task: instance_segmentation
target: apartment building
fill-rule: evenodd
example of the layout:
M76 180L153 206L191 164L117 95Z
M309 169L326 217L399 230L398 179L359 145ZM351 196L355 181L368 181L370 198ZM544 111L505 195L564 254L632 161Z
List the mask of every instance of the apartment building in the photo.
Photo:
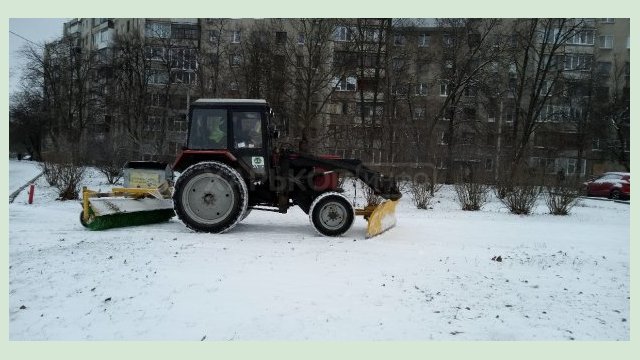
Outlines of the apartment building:
M198 97L265 97L274 107L286 140L297 147L301 140L312 142L313 150L362 159L371 164L398 163L429 163L444 172L450 167L479 169L494 179L504 166L509 145L507 134L513 123L515 109L508 91L515 72L513 65L485 54L483 60L492 60L481 69L490 84L465 84L462 88L452 74L464 67L473 67L464 56L479 40L480 32L465 33L463 40L454 30L460 23L445 23L430 19L118 19L75 19L64 25L64 34L77 38L77 45L86 52L97 52L107 59L114 43L125 36L136 34L145 40L146 73L150 109L144 131L166 137L161 149L145 145L140 155L146 158L158 157L160 149L167 158L179 151L185 134L188 103ZM565 94L555 94L540 113L540 122L532 136L526 162L550 174L561 170L567 175L596 173L617 168L608 150L620 142L613 128L590 120L599 114L582 110L587 104ZM567 42L562 59L565 82L589 79L589 100L594 101L618 93L629 95L629 19L584 19L579 32ZM512 19L503 19L495 31L508 38ZM580 127L582 117L600 125L598 131ZM107 113L104 121L117 123L118 113ZM627 118L622 125L627 148L629 122ZM108 88L109 76L104 76L104 88ZM481 26L481 20L464 26Z

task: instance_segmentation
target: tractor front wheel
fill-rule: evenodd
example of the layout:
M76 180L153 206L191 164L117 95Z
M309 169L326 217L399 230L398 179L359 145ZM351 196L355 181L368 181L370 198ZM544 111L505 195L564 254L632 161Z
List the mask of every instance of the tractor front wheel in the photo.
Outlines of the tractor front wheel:
M248 200L248 192L246 184L240 174L234 169L222 163L216 162L203 162L191 166L183 172L176 182L173 197L176 214L188 227L199 232L221 233L234 227L244 216L247 210Z
M310 221L313 227L321 234L327 236L340 236L350 229L354 221L355 215L353 207L343 195L333 192L327 192L317 197L311 205L309 212Z

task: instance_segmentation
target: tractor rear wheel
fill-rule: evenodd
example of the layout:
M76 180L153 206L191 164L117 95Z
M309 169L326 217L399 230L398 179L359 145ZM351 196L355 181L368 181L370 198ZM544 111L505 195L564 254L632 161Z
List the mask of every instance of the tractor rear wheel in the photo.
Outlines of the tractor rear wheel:
M185 170L177 180L173 197L176 214L184 222L187 227L197 231L215 233L221 233L234 227L246 214L248 202L248 192L246 184L241 175L234 169L222 163L216 162L203 162L191 166Z
M309 212L310 221L313 227L321 234L327 236L340 236L350 229L354 221L355 215L353 207L347 199L341 194L333 192L327 192L317 197L311 205Z

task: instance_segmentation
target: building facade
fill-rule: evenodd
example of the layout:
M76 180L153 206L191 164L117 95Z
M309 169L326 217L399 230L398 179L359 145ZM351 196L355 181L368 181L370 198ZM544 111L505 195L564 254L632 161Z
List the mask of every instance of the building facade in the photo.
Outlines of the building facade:
M73 37L83 53L98 54L96 85L105 99L102 113L87 139L102 139L123 148L133 141L137 146L133 153L142 158L171 158L180 150L185 138L188 104L199 97L264 98L273 106L286 141L296 147L302 142L309 142L313 151L334 153L344 157L355 157L373 165L396 164L428 164L445 173L452 169L471 168L494 180L508 166L514 121L521 121L514 95L522 70L511 55L522 42L515 37L515 19L502 19L494 23L487 19L151 19L74 19L64 25L64 36ZM554 69L563 75L552 82L556 89L542 92L549 98L536 114L536 124L528 140L524 163L545 173L584 176L622 167L620 159L628 158L629 130L629 19L573 19L577 25L569 39L564 39ZM137 70L124 69L123 49L129 49L136 41L143 55ZM144 74L144 84L133 91L124 74ZM139 97L123 105L129 93ZM541 34L555 34L541 28ZM549 40L545 36L536 46Z

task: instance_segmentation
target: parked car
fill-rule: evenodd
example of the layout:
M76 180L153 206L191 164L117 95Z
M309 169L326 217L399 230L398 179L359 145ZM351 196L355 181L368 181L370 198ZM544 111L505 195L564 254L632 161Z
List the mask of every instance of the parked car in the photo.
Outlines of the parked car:
M630 173L624 172L607 172L591 180L584 183L584 186L587 196L591 196L608 197L614 199L630 199Z

